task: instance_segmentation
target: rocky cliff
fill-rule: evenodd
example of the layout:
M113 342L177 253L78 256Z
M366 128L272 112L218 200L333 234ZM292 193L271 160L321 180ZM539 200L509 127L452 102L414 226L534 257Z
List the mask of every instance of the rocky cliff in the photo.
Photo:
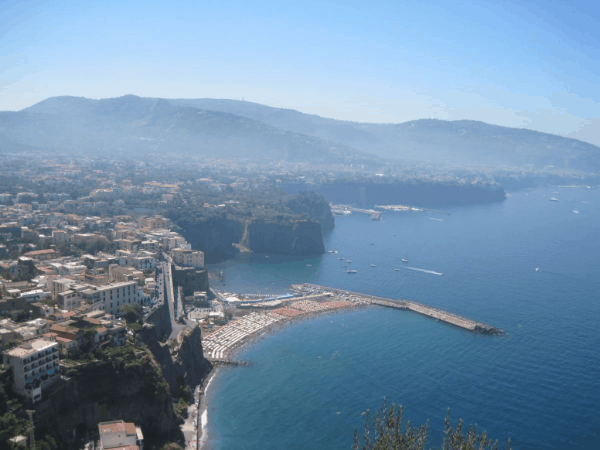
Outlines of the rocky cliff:
M234 218L231 218L226 215L225 215L198 220L191 220L187 218L177 221L177 224L182 228L181 233L191 244L193 249L200 250L205 253L205 261L211 263L222 261L235 255L238 251L232 244L240 242L244 232L244 223Z
M281 220L277 217L269 218L240 219L224 217L195 221L181 220L177 224L182 227L181 234L191 243L193 248L204 251L207 263L212 263L224 260L232 256L239 251L233 244L240 244L252 251L262 253L289 254L307 255L312 254L320 254L324 252L324 247L320 224L312 220Z
M286 204L293 212L306 214L312 219L320 223L323 234L331 230L335 227L335 221L329 204L323 196L317 194L313 191L306 192L302 191L296 196L289 200Z
M282 224L265 220L254 220L248 224L248 231L245 245L254 252L263 253L286 254L305 255L320 254L325 251L322 237L320 223L310 220L296 221Z
M165 343L158 340L161 336L159 328L145 326L140 336L143 341L148 347L156 360L161 367L164 378L168 384L172 397L180 398L190 394L197 385L201 383L212 368L210 362L204 358L201 335L201 331L197 326L187 332L183 337L181 345L174 351Z
M179 430L173 409L169 387L155 361L147 353L142 352L130 358L114 358L110 360L84 364L64 371L67 378L59 380L44 396L42 402L36 405L35 420L37 433L53 435L64 448L88 430L97 429L98 422L122 419L133 422L141 427L146 440L150 445L178 437Z

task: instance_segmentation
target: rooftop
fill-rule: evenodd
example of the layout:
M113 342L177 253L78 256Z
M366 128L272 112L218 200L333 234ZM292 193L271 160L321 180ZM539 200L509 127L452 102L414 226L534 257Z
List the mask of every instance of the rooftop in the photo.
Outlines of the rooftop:
M12 349L4 353L14 357L24 358L35 353L46 349L56 345L56 343L42 338L30 342L24 343L19 346Z
M105 422L99 423L100 434L120 432L121 431L125 431L127 434L136 435L136 428L134 423L126 422L121 420L119 421Z

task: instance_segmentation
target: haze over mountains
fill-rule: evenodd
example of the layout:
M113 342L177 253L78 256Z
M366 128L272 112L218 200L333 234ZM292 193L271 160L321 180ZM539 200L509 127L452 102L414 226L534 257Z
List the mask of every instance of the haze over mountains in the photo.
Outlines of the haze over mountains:
M302 113L294 110L275 108L244 101L208 99L150 99L130 95L112 99L95 100L73 97L53 97L18 112L0 112L0 149L5 152L36 148L52 150L121 152L184 151L207 156L262 158L320 163L371 163L380 165L384 160L416 160L463 165L475 164L490 167L508 166L541 169L552 165L556 169L573 169L589 172L600 172L600 148L582 141L529 130L496 126L476 121L449 121L425 119L396 124L377 124L342 121Z

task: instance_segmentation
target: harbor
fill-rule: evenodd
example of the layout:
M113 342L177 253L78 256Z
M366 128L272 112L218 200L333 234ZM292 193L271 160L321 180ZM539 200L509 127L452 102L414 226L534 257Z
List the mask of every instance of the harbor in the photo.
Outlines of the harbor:
M354 307L371 305L410 311L447 323L472 332L490 335L503 335L504 331L493 326L446 311L416 302L407 300L395 300L313 284L295 284L290 287L296 294L280 297L271 301L251 302L240 301L233 307L239 312L249 308L252 312L240 316L202 338L205 355L210 361L227 363L231 361L230 356L234 350L249 340L262 335L276 326L284 325L288 321L319 313Z
M359 293L312 284L304 283L305 284L292 285L292 289L299 293L311 295L317 295L327 293L333 294L333 296L343 299L348 299L349 301L398 309L409 310L428 317L474 332L483 334L498 335L506 334L503 330L484 323L475 321L456 314L445 311L426 305L417 302L406 300L395 300Z

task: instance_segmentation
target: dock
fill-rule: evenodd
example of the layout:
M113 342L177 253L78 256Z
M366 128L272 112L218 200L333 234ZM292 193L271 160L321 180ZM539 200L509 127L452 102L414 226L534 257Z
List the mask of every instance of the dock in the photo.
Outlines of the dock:
M304 294L315 295L330 293L337 297L354 302L358 302L385 307L412 311L419 314L477 333L492 335L501 335L506 333L503 330L484 323L475 321L465 317L446 311L416 302L407 300L395 300L344 290L313 284L306 283L293 285L290 287L294 290Z

